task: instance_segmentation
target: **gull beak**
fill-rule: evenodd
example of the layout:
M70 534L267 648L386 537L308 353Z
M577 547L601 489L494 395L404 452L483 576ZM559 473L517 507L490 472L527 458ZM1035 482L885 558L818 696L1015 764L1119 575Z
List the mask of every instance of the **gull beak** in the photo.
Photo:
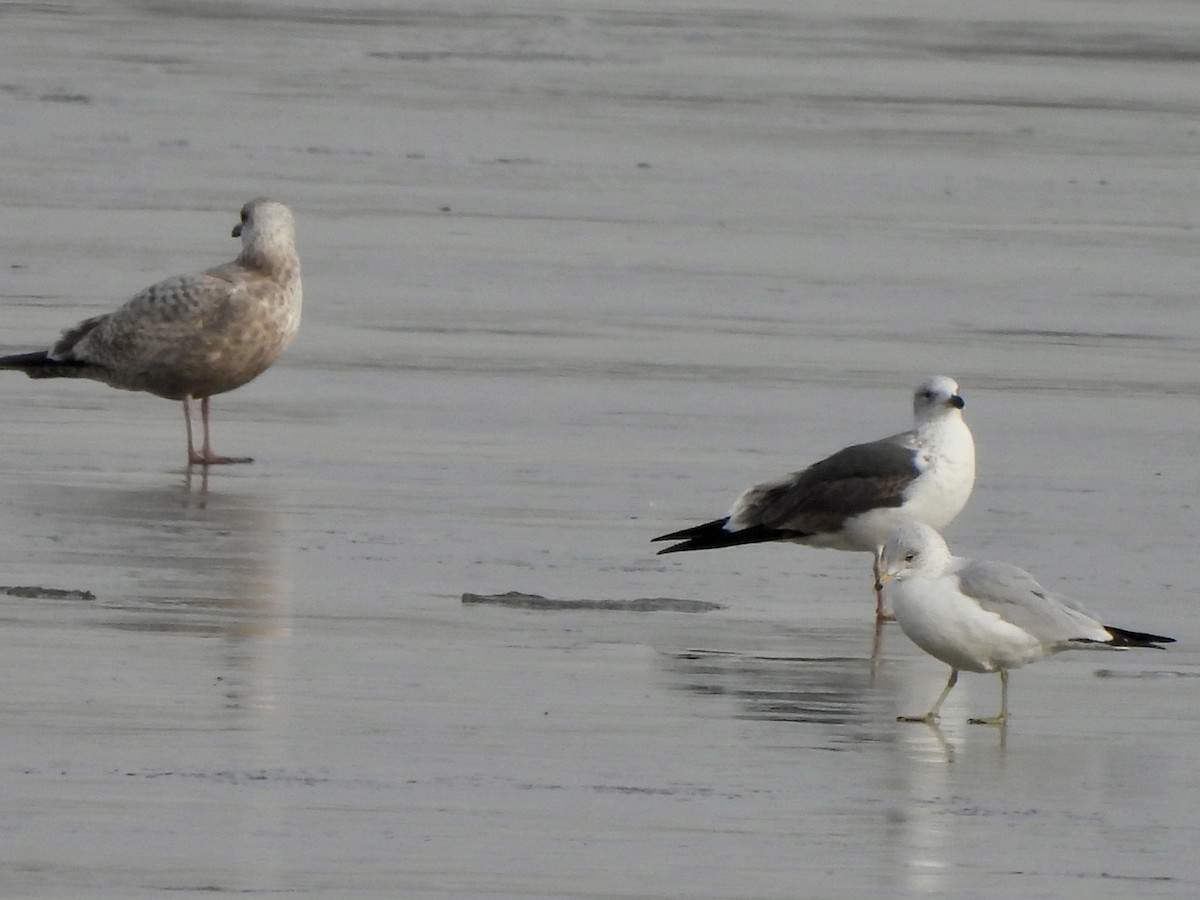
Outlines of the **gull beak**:
M875 589L877 592L882 590L885 584L895 579L897 573L890 571L880 573L875 585Z
M965 401L961 396L956 394L950 397L948 401L947 401L949 405L961 410L965 405Z

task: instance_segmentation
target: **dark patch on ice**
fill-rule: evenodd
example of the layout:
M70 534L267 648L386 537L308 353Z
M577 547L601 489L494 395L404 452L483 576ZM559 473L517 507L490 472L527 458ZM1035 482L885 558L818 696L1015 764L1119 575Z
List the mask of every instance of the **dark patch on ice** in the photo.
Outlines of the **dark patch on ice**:
M42 94L39 98L42 102L70 103L87 105L92 102L92 98L88 95L59 89Z
M1151 670L1121 671L1110 669L1099 669L1094 672L1096 677L1105 678L1193 678L1200 677L1200 672L1163 670Z
M487 604L524 609L545 610L608 610L631 611L666 611L694 613L711 611L723 608L720 604L704 601L666 597L623 600L553 599L538 595L512 591L501 594L485 595L464 592L461 599L463 604Z
M1092 332L1072 330L1017 328L994 328L990 329L979 329L974 332L985 338L992 337L1026 339L1030 341L1062 345L1096 345L1111 342L1157 343L1178 341L1180 336L1155 334L1139 332Z
M97 598L94 593L84 590L50 588L39 586L0 586L0 591L10 596L22 598L93 601Z
M567 53L523 50L497 51L416 50L401 50L399 51L374 51L366 53L369 58L393 61L410 62L438 62L451 60L474 62L480 61L517 62L595 62L590 58Z

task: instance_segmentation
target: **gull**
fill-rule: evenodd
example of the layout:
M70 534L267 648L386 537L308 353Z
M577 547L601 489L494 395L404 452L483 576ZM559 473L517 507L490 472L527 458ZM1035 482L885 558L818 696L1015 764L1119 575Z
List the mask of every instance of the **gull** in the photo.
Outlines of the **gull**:
M970 497L975 477L975 451L972 435L961 414L964 403L956 381L946 376L931 376L919 383L913 397L914 425L911 430L868 443L849 446L797 473L752 487L739 496L725 517L657 537L653 541L681 541L658 552L663 554L764 542L789 542L818 547L874 553L874 582L879 578L879 552L889 533L907 521L923 521L940 530L954 519ZM876 613L879 620L893 618L876 590Z
M50 350L0 357L0 369L20 370L32 378L87 378L124 390L141 391L182 402L186 425L188 466L252 462L251 458L218 456L212 449L209 418L210 397L245 385L273 364L292 340L300 325L302 298L300 267L294 244L294 222L291 210L281 203L261 196L244 204L231 236L241 238L242 250L236 260L204 271L168 278L145 289L112 312L84 320L66 331ZM200 452L194 449L190 401L199 399L204 439Z
M1008 671L1066 649L1151 647L1174 642L1173 638L1107 626L1076 604L1065 602L1048 593L1030 573L1005 562L973 560L953 556L941 535L927 525L915 521L901 526L886 541L882 554L880 584L886 590L901 629L921 649L950 666L949 681L929 712L922 716L900 716L898 721L936 723L940 707L957 681L960 670L983 673L999 672L1001 683L1001 709L996 717L968 719L971 724L1004 725L1008 717L1007 699Z

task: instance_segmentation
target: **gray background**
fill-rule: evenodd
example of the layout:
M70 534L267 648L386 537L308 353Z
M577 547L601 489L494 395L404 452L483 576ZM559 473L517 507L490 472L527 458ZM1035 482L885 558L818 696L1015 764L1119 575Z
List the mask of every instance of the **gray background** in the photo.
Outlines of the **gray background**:
M32 382L9 372L0 387L0 582L95 591L95 601L1 597L0 896L134 898L229 894L407 898L1193 897L1200 893L1196 677L1197 267L1200 21L1191 2L639 3L438 3L407 7L362 3L6 3L0 10L1 351L31 350L159 278L231 259L237 207L263 193L295 207L307 302L302 332L283 361L254 384L214 401L216 448L258 462L185 482L179 405L86 383ZM867 556L773 546L655 559L650 536L719 514L746 485L796 469L843 445L907 428L912 384L934 372L959 378L979 448L977 492L947 535L957 553L1012 560L1117 625L1178 636L1169 652L1062 656L1014 674L1008 735L963 723L996 710L998 678L966 675L947 703L942 734L893 719L928 708L947 672L891 626L874 635ZM509 590L566 598L690 597L724 605L712 613L537 612L461 605L460 593Z

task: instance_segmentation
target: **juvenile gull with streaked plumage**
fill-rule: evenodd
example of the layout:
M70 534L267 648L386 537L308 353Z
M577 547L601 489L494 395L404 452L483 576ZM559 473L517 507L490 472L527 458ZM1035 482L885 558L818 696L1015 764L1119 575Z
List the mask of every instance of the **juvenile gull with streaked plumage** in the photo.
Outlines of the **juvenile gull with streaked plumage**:
M956 381L942 375L925 378L914 391L914 428L877 441L849 446L800 472L750 488L739 497L725 517L657 537L653 541L680 541L659 554L768 542L789 542L832 549L873 552L877 581L879 551L890 532L906 521L923 521L940 530L959 514L972 492L975 475L974 441L961 413L964 404ZM877 590L877 617L891 618Z
M263 372L278 359L298 330L301 316L302 290L292 211L282 203L262 197L246 202L231 236L242 238L242 251L236 260L201 272L168 278L145 289L113 312L85 320L65 332L50 350L0 357L0 368L20 370L33 378L69 377L96 380L119 389L141 391L182 402L187 430L187 465L250 462L250 458L221 457L212 451L209 423L210 397L242 386ZM193 447L190 401L199 398L204 440L199 453Z
M900 716L899 721L936 723L942 703L956 683L960 670L985 673L999 672L1001 680L1001 707L998 716L968 720L975 724L1005 725L1008 717L1007 699L1008 671L1066 649L1151 647L1174 642L1173 638L1107 626L1080 607L1051 596L1030 573L1008 563L954 558L941 535L923 523L913 522L900 527L888 538L882 551L880 585L887 595L902 631L922 649L951 667L948 683L928 713L922 716Z

